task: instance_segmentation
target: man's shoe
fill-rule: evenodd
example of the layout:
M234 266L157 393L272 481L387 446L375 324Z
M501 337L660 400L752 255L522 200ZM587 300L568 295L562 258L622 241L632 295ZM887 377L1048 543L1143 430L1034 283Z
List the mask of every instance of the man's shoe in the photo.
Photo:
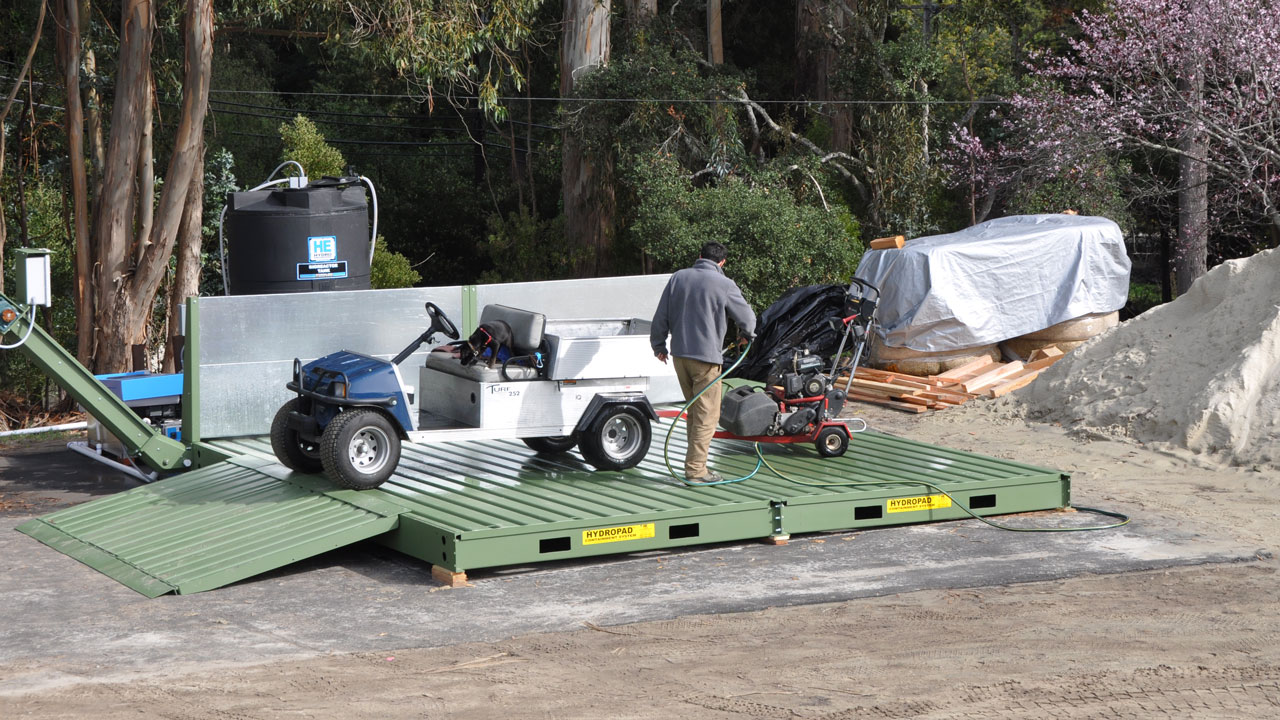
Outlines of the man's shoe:
M697 478L692 478L688 479L688 482L694 484L714 484L723 482L724 478L714 471L708 471L707 473Z

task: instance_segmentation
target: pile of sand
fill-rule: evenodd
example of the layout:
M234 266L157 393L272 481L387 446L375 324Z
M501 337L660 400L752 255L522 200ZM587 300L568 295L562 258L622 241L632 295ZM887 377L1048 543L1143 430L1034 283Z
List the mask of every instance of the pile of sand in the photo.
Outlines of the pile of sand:
M1058 422L1067 427L1131 437L1137 441L1186 449L1242 465L1280 465L1280 252L1280 248L1222 264L1201 277L1184 296L1151 310L1087 342L1046 371L1017 397L1029 417Z

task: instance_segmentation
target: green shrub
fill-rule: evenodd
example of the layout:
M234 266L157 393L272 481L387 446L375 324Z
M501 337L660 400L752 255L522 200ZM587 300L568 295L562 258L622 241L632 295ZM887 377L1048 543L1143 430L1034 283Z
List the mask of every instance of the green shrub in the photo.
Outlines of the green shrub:
M401 254L389 250L386 246L385 238L379 235L376 240L371 266L371 288L376 289L405 288L414 286L422 280L421 275L412 267L408 258Z
M303 115L299 114L291 123L282 123L279 130L284 146L281 157L282 161L292 160L301 164L310 178L329 176L339 177L345 174L346 160L340 151L326 143L324 136L320 133L315 124ZM294 173L285 170L286 176Z
M703 243L714 240L723 243L730 252L725 271L736 280L753 308L763 309L792 287L814 284L844 284L855 270L862 253L857 222L843 205L829 209L809 203L820 201L806 171L793 173L805 179L792 188L783 173L761 172L750 178L731 175L714 185L696 187L676 163L656 157L639 174L639 218L631 229L631 237L655 262L660 270L675 270L693 263Z
M536 219L527 207L523 207L505 216L491 215L488 224L488 233L481 246L493 265L493 269L483 272L479 279L483 283L527 281L561 279L571 276L575 258L572 251L564 240L564 227L563 216L548 220Z

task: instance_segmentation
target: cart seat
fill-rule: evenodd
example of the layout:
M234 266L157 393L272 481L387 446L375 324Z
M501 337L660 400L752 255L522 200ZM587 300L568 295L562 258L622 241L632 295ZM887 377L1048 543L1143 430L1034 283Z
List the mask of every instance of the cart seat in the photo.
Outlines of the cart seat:
M426 367L480 382L492 383L535 379L540 375L537 368L522 365L508 364L504 378L502 366L497 364L490 370L482 359L467 367L461 364L456 344L436 347L427 357ZM538 351L542 344L546 323L545 315L502 305L490 304L483 308L480 319L481 323L497 320L505 321L511 327L513 335L511 353L513 357L529 355Z

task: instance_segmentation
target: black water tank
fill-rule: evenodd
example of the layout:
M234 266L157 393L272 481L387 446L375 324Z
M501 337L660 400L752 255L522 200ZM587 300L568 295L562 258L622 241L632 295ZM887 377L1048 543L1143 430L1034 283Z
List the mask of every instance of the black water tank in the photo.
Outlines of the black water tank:
M324 178L305 188L265 190L229 193L224 228L228 266L229 295L370 289L370 235L365 192L363 186L346 184L354 180Z

